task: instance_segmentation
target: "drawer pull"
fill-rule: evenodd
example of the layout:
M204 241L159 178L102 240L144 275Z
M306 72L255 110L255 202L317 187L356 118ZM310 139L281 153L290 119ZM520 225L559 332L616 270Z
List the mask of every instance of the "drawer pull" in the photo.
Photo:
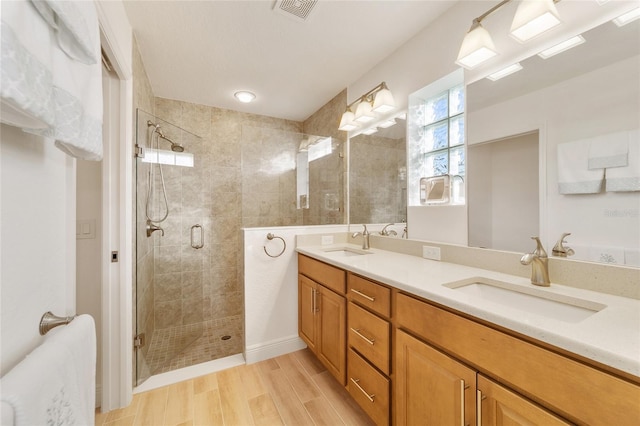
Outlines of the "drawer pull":
M375 297L372 297L365 294L355 289L351 288L351 292L352 292L372 302L376 301L375 300Z
M350 378L350 379L355 385L367 398L370 402L374 402L374 400L375 394L368 394L359 384L360 379L358 379Z
M357 335L371 345L374 345L375 341L375 339L370 339L360 333L360 329L355 329L351 327L350 329Z

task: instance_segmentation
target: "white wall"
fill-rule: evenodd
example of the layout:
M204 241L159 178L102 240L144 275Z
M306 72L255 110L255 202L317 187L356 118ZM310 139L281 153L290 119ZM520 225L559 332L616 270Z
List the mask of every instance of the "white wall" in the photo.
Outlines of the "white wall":
M81 225L85 224L93 229L88 238L81 238L84 234L80 228L80 236L76 234L76 313L81 314L89 314L94 318L96 329L97 353L96 374L97 402L99 406L101 399L102 375L102 315L101 302L102 262L102 163L82 160L77 160L76 212L77 222Z
M4 374L43 341L37 329L40 319L45 312L50 311L57 315L71 315L75 313L75 161L54 146L53 141L27 134L14 127L2 125L0 137L0 165L1 187L0 196L1 238L1 353L0 374Z
M247 228L243 229L244 239L245 357L248 364L256 362L306 347L304 343L298 336L298 295L296 235L307 234L328 234L348 231L348 225L327 226L262 228ZM282 241L275 239L269 241L266 237L268 233L272 233L286 240L286 250L280 257L272 258L265 254L263 246L274 256L282 250Z
M640 57L633 57L541 90L468 114L467 123L470 144L500 138L527 130L539 129L546 153L546 232L541 236L545 246L554 244L563 232L571 232L570 242L575 246L636 248L640 247L640 222L637 217L640 206L640 193L606 193L585 195L560 195L557 188L557 144L640 127L640 83L637 78L640 73ZM612 211L624 213L618 216L609 214Z
M521 252L532 250L530 236L539 236L539 195L538 132L483 144L470 145L467 152L468 166L468 180L467 195L469 214L469 246Z

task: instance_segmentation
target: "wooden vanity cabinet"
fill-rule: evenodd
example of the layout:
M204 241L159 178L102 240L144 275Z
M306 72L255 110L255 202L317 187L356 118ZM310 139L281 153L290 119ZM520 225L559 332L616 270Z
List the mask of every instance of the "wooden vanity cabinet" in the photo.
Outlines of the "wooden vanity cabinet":
M345 387L346 381L346 324L345 271L299 254L298 259L299 274L298 279L298 323L299 335L332 375Z
M391 395L391 363L390 359L391 347L391 290L387 287L349 272L347 276L348 320L347 332L348 338L347 389L354 398L377 425L390 425Z
M394 380L395 402L395 425L476 425L476 372L459 362L399 329L396 333L395 347L396 373Z
M487 426L514 425L533 425L556 426L566 426L571 424L505 387L478 373L477 378L477 400L478 408L477 412L478 420L478 425Z
M513 424L528 424L526 418L534 419L546 411L554 414L562 425L564 419L580 424L607 425L623 425L640 424L640 386L564 355L502 331L399 292L396 298L396 326L400 329L396 333L396 367L395 388L397 424L403 424L402 407L412 407L412 399L418 396L403 391L414 379L418 369L426 369L426 364L418 368L419 363L414 361L414 368L402 366L412 360L403 353L402 345L404 330L413 335L415 340L440 351L480 373L477 388L489 399L488 424L512 424L500 422L500 418L507 420L521 419ZM499 391L486 377L509 387L503 387L509 394ZM481 404L477 407L482 410L485 405Z

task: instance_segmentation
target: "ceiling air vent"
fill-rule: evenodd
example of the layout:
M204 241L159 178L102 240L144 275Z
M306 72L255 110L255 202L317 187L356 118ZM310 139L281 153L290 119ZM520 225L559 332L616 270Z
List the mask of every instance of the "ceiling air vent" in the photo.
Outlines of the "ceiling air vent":
M277 0L274 9L277 12L281 14L300 21L306 21L318 0Z

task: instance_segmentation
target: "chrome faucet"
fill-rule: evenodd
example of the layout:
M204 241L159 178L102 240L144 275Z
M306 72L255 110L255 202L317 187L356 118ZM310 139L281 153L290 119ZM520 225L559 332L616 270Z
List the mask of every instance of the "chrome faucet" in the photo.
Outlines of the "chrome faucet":
M571 235L571 233L563 233L560 238L555 245L552 250L552 256L565 257L575 254L575 251L569 247L564 246L565 241L564 240L565 237Z
M537 247L533 252L525 254L521 259L521 264L526 265L532 264L531 284L541 286L550 286L550 282L548 270L548 256L541 243L539 237L530 237L536 241Z
M387 230L388 227L394 225L394 223L390 223L386 225L385 225L383 229L379 232L380 235L385 236L397 236L397 232L395 230L391 229L392 230Z
M146 225L146 231L147 237L151 237L152 233L156 231L161 231L161 235L164 236L164 231L160 226L156 225L149 220L147 220Z
M366 224L363 224L364 229L363 232L356 232L352 234L352 238L356 238L357 236L362 235L363 239L362 245L362 249L366 250L370 248L369 242L369 238L370 234L367 229Z

